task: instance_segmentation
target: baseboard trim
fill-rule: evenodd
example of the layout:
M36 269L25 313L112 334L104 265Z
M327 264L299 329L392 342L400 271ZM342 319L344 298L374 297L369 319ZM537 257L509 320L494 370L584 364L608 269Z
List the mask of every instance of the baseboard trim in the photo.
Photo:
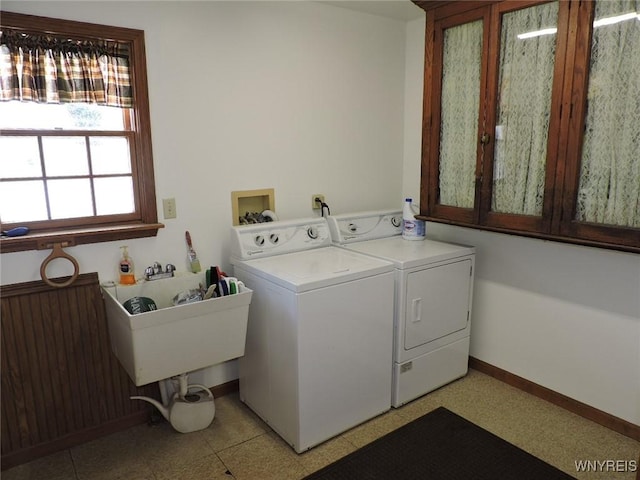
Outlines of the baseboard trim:
M236 379L210 388L211 391L215 398L223 396L240 391L239 390L239 381L240 380Z
M640 442L640 426L637 425L571 398L495 366L473 357L469 357L469 367L493 377L503 382L549 402L628 437Z

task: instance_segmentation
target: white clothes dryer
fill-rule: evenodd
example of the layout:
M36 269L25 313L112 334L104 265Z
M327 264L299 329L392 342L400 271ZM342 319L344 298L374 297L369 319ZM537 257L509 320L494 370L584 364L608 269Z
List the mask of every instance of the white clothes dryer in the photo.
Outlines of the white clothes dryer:
M232 262L234 275L254 291L249 313L245 355L239 359L240 398L299 453L390 409L391 405L391 369L393 334L393 263L332 246L327 220L322 217L292 221L279 221L232 228Z
M402 238L402 212L398 210L381 211L339 215L328 217L333 243L349 250L392 262L395 266L393 378L392 383L392 406L397 407L465 375L468 370L470 331L475 255L474 247L441 242L428 239L417 241L409 241Z

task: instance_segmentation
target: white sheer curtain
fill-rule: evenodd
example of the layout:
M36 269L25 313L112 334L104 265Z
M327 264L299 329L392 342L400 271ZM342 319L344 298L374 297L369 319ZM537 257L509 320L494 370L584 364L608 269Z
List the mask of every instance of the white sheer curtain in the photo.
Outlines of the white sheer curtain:
M547 146L556 43L557 34L553 33L521 38L517 35L557 28L558 2L553 2L503 14L500 50L498 101L494 159L494 173L492 197L492 210L497 212L530 215L542 215Z
M482 53L483 25L481 20L447 29L444 34L443 71L442 81L439 177L440 195L439 204L467 208L474 208L474 187L478 133L479 100L480 96L480 72Z
M624 1L597 1L596 6L589 77L587 114L583 146L576 216L576 220L580 221L621 226L640 227L640 16L640 0ZM603 19L613 21L619 16L617 23L603 24ZM629 15L622 21L620 15L635 13L636 17Z

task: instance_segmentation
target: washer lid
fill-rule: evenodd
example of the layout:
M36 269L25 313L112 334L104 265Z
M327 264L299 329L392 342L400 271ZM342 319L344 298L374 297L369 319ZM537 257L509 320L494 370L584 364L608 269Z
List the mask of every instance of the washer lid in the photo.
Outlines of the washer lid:
M411 241L396 236L380 239L350 244L344 248L393 262L397 268L403 269L415 267L469 255L475 254L475 247L441 242L427 239Z
M234 260L234 265L295 292L303 292L393 271L394 267L392 263L337 247L325 247L312 250L247 260Z

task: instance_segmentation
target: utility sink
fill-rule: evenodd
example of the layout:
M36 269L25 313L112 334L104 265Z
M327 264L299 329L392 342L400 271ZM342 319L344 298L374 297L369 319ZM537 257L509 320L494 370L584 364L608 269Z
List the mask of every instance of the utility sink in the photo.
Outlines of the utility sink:
M221 363L244 355L249 305L253 291L241 285L237 294L173 306L172 299L177 293L196 288L205 282L204 275L187 273L170 278L143 282L130 286L118 285L102 285L112 350L135 384L139 386ZM121 304L135 296L152 298L159 309L132 315Z

